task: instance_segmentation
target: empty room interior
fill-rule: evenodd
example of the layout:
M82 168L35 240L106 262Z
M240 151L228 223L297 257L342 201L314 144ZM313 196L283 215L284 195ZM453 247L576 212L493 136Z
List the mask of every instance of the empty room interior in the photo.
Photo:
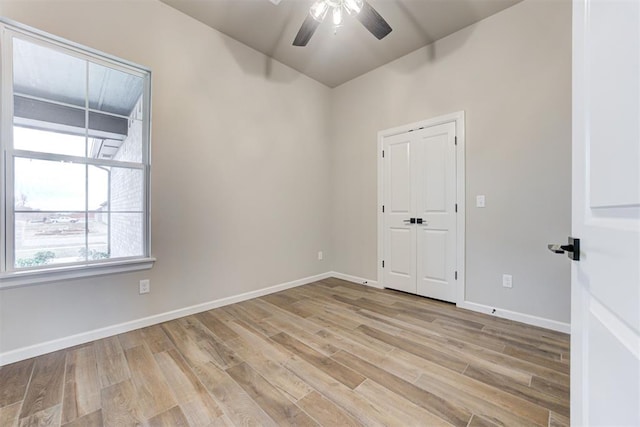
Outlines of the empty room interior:
M1 107L0 426L222 426L267 425L508 426L631 425L640 420L638 224L640 151L637 131L640 7L635 1L617 0L617 9L599 0L431 0L0 0ZM587 120L609 114L603 109L575 109L582 93L579 66L602 54L614 59L598 62L621 72L592 97L624 97L626 115L607 123L621 143L617 163L598 152L599 128ZM613 229L629 231L614 240L623 253L598 266L597 231L578 227L581 153L575 145L583 125L592 130L587 209L599 208ZM583 57L575 48L596 18L579 27L585 8L609 23L618 18L624 31L593 31L594 37L619 37L619 42ZM600 272L617 265L609 291L599 291ZM615 91L629 77L636 89ZM594 76L606 66L588 65ZM589 297L588 309L575 311Z

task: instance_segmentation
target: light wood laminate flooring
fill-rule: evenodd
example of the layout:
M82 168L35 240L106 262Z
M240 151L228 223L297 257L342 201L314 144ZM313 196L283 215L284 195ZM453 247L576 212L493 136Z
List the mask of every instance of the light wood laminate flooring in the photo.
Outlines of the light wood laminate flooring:
M569 424L569 339L567 335L456 308L454 305L387 290L379 290L335 279L322 281L37 357L0 368L0 426L217 426L232 425L417 426L438 425L467 426L561 426Z

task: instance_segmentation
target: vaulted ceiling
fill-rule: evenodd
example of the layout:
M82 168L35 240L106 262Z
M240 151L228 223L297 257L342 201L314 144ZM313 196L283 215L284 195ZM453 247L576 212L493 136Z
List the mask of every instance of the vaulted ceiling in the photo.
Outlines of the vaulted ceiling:
M278 1L262 0L161 0L165 3L241 42L297 70L330 87L334 87L407 54L513 5L522 0L367 0L394 29L384 40L377 40L353 16L347 16L342 26L335 30L329 17L320 26L306 47L293 47L292 43L314 0L282 0Z

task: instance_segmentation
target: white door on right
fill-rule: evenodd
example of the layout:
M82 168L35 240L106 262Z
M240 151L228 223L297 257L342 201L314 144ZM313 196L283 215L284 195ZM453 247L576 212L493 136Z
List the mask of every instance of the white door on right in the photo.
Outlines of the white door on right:
M576 0L573 4L573 201L572 236L581 239L580 261L573 261L572 272L571 405L571 423L577 426L640 426L640 2L636 0Z

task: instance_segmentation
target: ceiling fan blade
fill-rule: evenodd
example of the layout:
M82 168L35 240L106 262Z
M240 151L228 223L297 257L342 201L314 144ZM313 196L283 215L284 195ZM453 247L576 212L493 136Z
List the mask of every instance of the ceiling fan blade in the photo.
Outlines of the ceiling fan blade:
M379 40L380 40L389 34L392 30L388 23L382 17L368 2L364 1L362 9L356 16L359 21Z
M307 16L295 38L293 42L293 46L306 46L320 24L321 23L314 19L311 15L307 15Z

